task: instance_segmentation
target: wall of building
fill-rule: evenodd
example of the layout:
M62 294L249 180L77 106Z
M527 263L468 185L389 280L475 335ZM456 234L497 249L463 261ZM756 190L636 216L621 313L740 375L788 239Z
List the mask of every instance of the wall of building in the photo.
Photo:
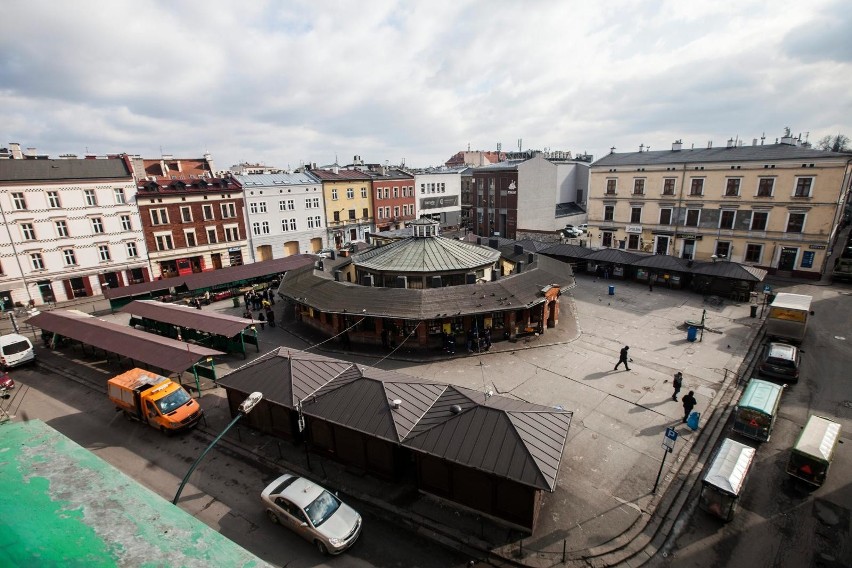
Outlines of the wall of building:
M461 170L451 170L442 172L416 173L414 181L416 196L416 217L428 216L441 222L441 228L458 227L461 220Z

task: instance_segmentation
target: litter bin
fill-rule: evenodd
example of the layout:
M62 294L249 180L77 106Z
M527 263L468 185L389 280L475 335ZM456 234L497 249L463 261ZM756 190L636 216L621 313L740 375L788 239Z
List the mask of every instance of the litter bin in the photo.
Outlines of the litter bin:
M688 329L687 336L687 341L692 342L696 341L698 328L694 326L689 326Z
M237 308L240 307L240 301L238 296L232 296L233 306L233 307Z
M756 318L757 314L757 305L751 305L750 308L750 317L752 318Z
M609 285L608 288L608 295L613 296L615 293L615 286L613 285Z

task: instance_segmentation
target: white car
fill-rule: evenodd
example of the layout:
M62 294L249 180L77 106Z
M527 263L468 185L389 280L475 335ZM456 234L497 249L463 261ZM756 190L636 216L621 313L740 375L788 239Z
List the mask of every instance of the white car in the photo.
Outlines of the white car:
M567 225L562 231L563 236L566 238L577 238L583 235L581 230L571 225Z
M267 507L266 514L273 523L286 526L313 544L323 554L338 554L351 547L360 535L362 524L362 519L359 513L341 501L337 496L310 480L285 473L262 490L261 498Z
M584 224L586 223L579 225L579 229L583 234L587 234L588 232L588 224Z

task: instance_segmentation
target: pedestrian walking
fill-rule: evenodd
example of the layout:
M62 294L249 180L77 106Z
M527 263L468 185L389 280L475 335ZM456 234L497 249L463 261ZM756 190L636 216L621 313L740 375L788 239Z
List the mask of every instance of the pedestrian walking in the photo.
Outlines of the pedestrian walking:
M688 419L690 414L697 403L697 401L694 396L694 391L689 391L687 395L682 398L682 403L684 410L684 417L682 422L686 423Z
M260 322L261 330L265 330L265 315L263 311L260 311L258 315L257 320Z
M267 307L266 310L266 319L271 329L275 327L275 316L274 312L271 307Z
M673 383L674 392L672 396L672 401L678 401L677 397L682 387L682 381L683 377L682 373L679 371L674 374Z
M629 346L624 346L620 351L620 357L618 362L615 366L614 370L618 370L618 367L623 363L625 366L625 370L630 371L628 364L629 359L628 354Z
M653 290L654 276L653 274L649 274L649 291L652 292Z

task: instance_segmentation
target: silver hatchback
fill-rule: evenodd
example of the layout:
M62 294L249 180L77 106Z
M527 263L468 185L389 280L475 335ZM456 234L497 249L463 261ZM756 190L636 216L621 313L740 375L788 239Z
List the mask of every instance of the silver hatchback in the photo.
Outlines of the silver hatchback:
M261 497L267 507L267 515L273 523L284 525L315 545L322 554L339 554L354 544L360 534L362 523L361 515L340 500L337 496L310 480L286 473L274 481L263 490Z

